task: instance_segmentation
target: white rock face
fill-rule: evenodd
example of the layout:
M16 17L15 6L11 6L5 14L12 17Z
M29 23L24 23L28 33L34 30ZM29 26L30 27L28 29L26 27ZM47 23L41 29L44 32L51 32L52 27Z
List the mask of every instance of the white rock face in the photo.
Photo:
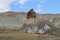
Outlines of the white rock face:
M60 18L59 18L55 20L54 19L54 23L56 27L56 28L60 28Z
M44 30L47 31L51 29L47 24L46 25L45 23Z
M4 28L13 29L20 29L18 28L22 27L22 26L25 21L25 19L24 18L20 18L8 17L0 17L0 28Z
M29 26L28 24L27 29L27 33L36 33L38 30L37 26L33 25L35 26Z
M6 16L6 17L2 17L0 16L0 27L1 29L21 29L21 28L26 21L26 18L25 17L17 18L16 17L8 17ZM47 25L47 23L44 23L48 21L45 21L43 20L43 21L38 21L38 20L36 21L37 23L34 26L30 26L30 25L26 26L27 28L24 28L27 29L27 33L40 33L40 34L44 34L46 31L50 30L52 27L50 27L51 25L49 26ZM59 23L60 24L59 20L54 23ZM57 25L59 27L59 26ZM43 29L45 29L43 30ZM31 21L32 21L32 20ZM30 21L29 22L30 22ZM31 22L32 23L32 22ZM33 23L34 23L34 22ZM49 23L49 22L48 22ZM24 26L25 27L25 26ZM24 30L24 29L23 29Z
M44 34L46 32L42 29L40 29L39 32L40 34Z

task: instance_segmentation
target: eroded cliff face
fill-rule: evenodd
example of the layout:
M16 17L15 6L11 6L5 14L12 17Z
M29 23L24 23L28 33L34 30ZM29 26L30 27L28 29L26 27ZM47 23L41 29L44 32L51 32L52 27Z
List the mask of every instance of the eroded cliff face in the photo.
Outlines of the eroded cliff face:
M5 13L1 13L0 16L0 30L3 29L11 29L15 30L13 29L17 30L15 29L20 30L22 27L22 30L26 29L24 30L27 31L29 33L33 32L31 33L38 33L36 32L41 33L42 33L42 34L49 31L50 32L53 30L55 30L55 28L60 28L60 13L59 15L57 14L36 14L36 19L34 15L34 18L28 18L29 19L27 20L26 16L27 17L27 13L22 13L24 12L19 13L11 12L7 12ZM27 23L27 24L31 24L29 23L30 21L31 23L32 24L35 23L35 25L26 25L26 20L27 21L29 21ZM34 13L35 13L35 12L34 11ZM30 19L31 19L32 20L30 20Z
M26 18L26 24L28 25L32 24L30 25L33 25L35 24L36 16L36 12L32 9L28 11Z
M31 9L27 14L25 25L26 26L23 26L22 30L24 27L26 31L24 32L31 33L38 33L43 34L47 32L55 31L56 29L55 25L54 24L52 19L52 21L48 19L40 19L42 20L37 19L36 15L36 11L35 13L33 9ZM37 20L37 21L36 22L36 20ZM45 26L46 25L48 26Z

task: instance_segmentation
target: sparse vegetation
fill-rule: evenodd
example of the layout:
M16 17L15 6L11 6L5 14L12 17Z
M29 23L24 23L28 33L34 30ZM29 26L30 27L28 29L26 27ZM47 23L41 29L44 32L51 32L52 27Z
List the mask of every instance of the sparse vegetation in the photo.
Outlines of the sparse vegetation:
M0 30L0 40L60 40L60 37L58 37L51 35L45 35L35 34L31 34L23 32L15 32L17 31L13 32L14 31L8 32L1 32Z
M37 34L35 33L35 34L32 34L32 33L26 33L23 31L23 32L20 32L20 28L22 27L23 23L25 23L25 20L26 20L26 13L23 12L17 13L16 12L5 12L5 13L2 13L0 14L0 40L60 40L60 29L59 30L57 30L55 32L53 32L53 34L47 33L43 35L37 33ZM42 27L40 24L42 24L43 26L44 22L42 21L43 23L41 23L41 20L52 20L52 21L50 21L50 22L54 22L51 24L49 22L47 24L50 24L50 26L53 25L53 26L56 25L56 28L58 27L58 28L60 28L60 26L58 24L60 24L60 21L59 21L60 19L59 18L60 18L60 14L55 14L53 15L53 14L36 14L37 17L36 16L37 20L40 20L38 21L39 23L38 23L39 27ZM54 20L56 20L54 21ZM57 20L59 20L57 21ZM45 22L47 22L45 21ZM53 24L54 23L54 25ZM40 22L39 22L40 21ZM57 25L56 25L57 24Z

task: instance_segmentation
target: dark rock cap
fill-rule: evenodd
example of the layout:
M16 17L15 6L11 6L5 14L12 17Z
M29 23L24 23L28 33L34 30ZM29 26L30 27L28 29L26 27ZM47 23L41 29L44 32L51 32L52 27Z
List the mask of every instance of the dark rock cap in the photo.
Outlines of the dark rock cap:
M36 17L36 13L32 8L29 12L28 10L27 17L28 18L35 18Z

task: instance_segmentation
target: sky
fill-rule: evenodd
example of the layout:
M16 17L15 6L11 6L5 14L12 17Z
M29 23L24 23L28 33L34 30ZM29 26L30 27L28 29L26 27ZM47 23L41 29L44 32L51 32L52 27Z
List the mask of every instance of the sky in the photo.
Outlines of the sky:
M60 12L60 0L0 0L0 12L5 12L9 11L18 12L27 12L31 9L32 9L36 10L34 11L41 14L59 14Z

